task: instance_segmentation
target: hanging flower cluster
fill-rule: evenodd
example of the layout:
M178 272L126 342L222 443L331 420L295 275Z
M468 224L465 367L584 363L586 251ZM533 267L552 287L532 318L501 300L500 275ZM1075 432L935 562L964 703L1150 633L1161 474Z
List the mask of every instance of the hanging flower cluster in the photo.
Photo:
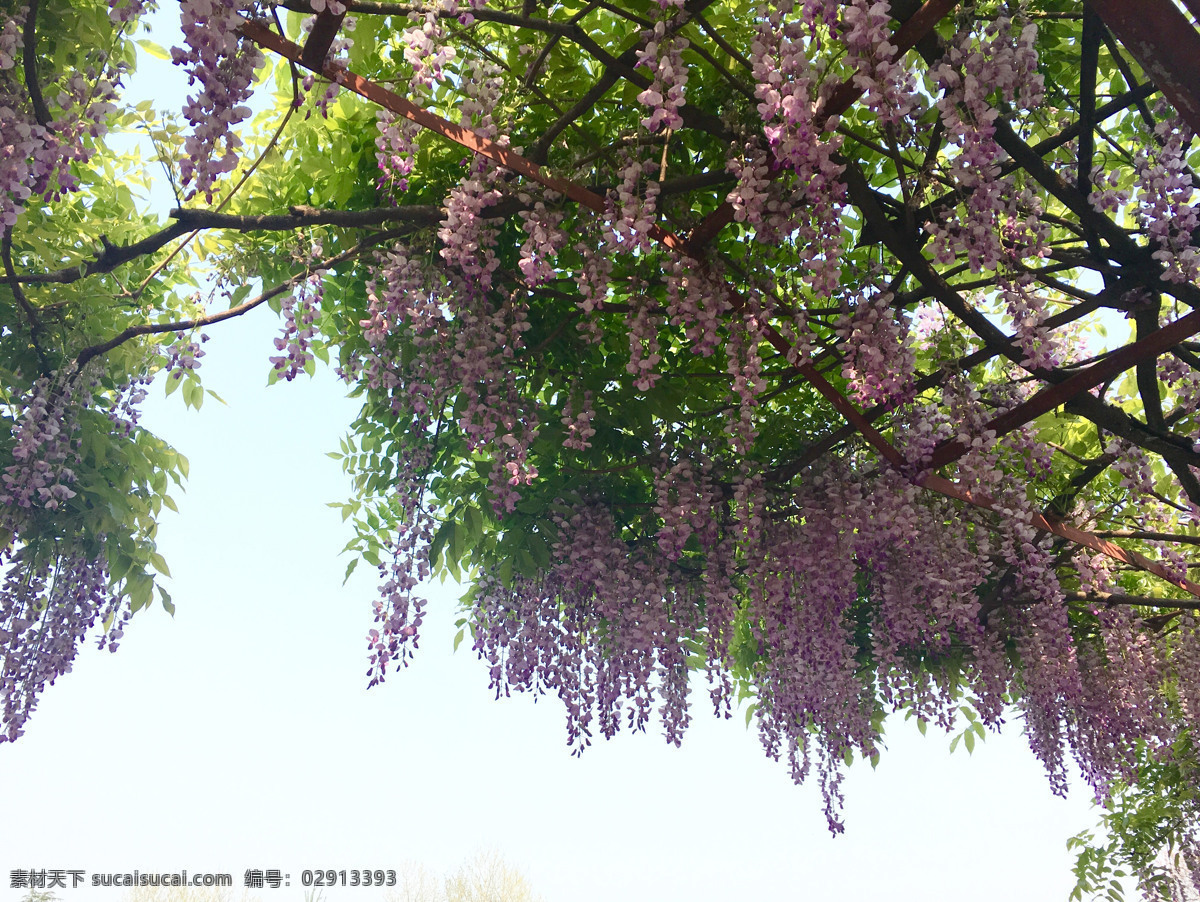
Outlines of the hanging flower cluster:
M933 254L940 264L950 262L965 253L973 272L998 269L1006 256L1003 223L1022 219L1020 207L1014 200L1020 193L1012 180L1000 178L1000 162L1005 155L995 140L995 123L1000 114L990 99L996 93L1005 103L1017 103L1024 109L1036 109L1044 92L1042 77L1037 68L1036 27L1031 24L1020 26L1003 15L985 26L979 39L967 29L959 33L942 60L930 73L944 93L936 104L949 141L960 150L950 163L949 174L965 197L965 214L960 221L949 211L941 222L926 225L933 236Z
M324 91L315 101L315 108L324 119L328 117L331 105L336 99L340 91L340 85L348 68L349 62L346 55L354 45L354 41L349 35L354 32L357 22L356 17L346 17L342 21L338 32L327 51L323 69L331 67L337 72L326 86ZM326 10L332 14L339 15L345 13L345 5L334 0L315 0L312 4L315 13L320 13ZM301 89L305 92L310 92L317 79L310 73L301 80ZM310 33L317 20L316 15L305 19L301 26L302 33Z
M562 211L548 209L542 200L533 202L532 209L519 211L523 229L529 237L521 249L519 268L529 286L536 286L553 278L556 274L554 263L558 253L567 242L567 236L560 228L565 215ZM530 195L522 195L517 198L527 204L532 202Z
M324 271L317 270L299 284L297 292L285 298L281 311L284 317L283 334L274 339L275 349L286 353L269 358L278 377L288 381L295 379L314 358L311 349L311 343L316 333L315 323L323 292Z
M1143 146L1134 158L1138 186L1136 218L1157 246L1153 258L1166 266L1163 280L1179 283L1195 283L1200 277L1200 250L1193 245L1193 234L1200 225L1200 212L1193 201L1197 191L1184 158L1184 152L1193 139L1192 132L1172 116L1157 124L1154 133L1153 151Z
M181 332L176 334L176 340L167 347L167 354L166 367L169 379L179 380L183 378L186 373L193 372L201 366L201 358L207 354L202 348L202 344L208 342L209 336L203 333L198 336L199 341Z
M438 234L443 244L440 254L447 264L455 267L485 290L491 285L493 274L499 265L493 249L496 242L495 229L484 216L485 210L501 197L500 192L489 184L489 175L495 171L485 159L479 156L469 164L469 177L457 185L446 200L447 217Z
M193 130L185 139L181 175L183 185L192 185L192 193L201 195L211 202L216 179L237 167L242 143L234 128L250 116L252 110L245 103L251 95L254 72L264 59L256 45L242 37L238 30L246 15L254 6L254 0L181 0L180 9L185 48L172 47L172 61L188 70L189 84L200 85L197 95L189 97L183 111Z
M719 269L706 270L688 267L682 260L672 260L666 270L666 295L672 325L683 328L685 336L696 354L707 357L715 353L721 342L721 324L733 306Z
M408 119L396 116L387 109L381 108L375 112L379 134L375 141L377 149L376 157L380 171L379 191L384 194L390 186L401 192L407 190L409 177L415 160L416 148L415 139L421 128L418 124Z
M115 652L131 612L129 567L122 579L111 576L105 536L90 537L78 530L64 530L53 517L67 510L67 523L78 518L79 471L92 464L85 458L82 421L99 407L107 418L102 427L119 439L134 435L150 376L136 378L110 392L101 390L97 371L88 367L82 373L74 370L36 380L26 397L6 407L12 422L12 462L0 474L0 569L5 575L0 587L0 743L19 739L45 687L69 671L81 644L97 623L102 623L99 644Z
M649 233L654 226L660 184L648 178L658 172L658 165L650 160L640 161L634 160L625 165L621 173L621 182L614 192L610 192L608 202L611 212L607 223L611 230L608 247L615 252L631 254L640 251L650 251L654 245Z
M53 103L49 121L39 121L27 88L16 76L22 55L21 43L28 7L22 5L0 27L0 135L4 135L0 158L0 236L17 222L17 217L31 198L40 197L50 203L79 187L70 169L72 164L86 164L93 154L94 140L106 135L109 117L116 111L115 99L121 65L111 72L92 70L69 74L56 88L46 84L47 103Z
M21 410L14 429L13 463L0 474L0 505L13 515L19 510L34 508L53 510L76 494L72 489L78 457L74 418L80 403L88 403L75 397L79 389L70 379L52 380L43 377L34 384L29 396L18 406ZM15 521L2 524L11 530L16 526Z
M890 39L890 4L884 0L854 0L843 9L840 36L856 69L852 82L864 92L860 103L878 114L881 123L893 127L901 125L918 109L914 75L896 59L897 49Z
M312 252L294 256L271 370L291 381L337 338L341 375L367 400L344 457L356 477L356 546L381 576L368 643L372 684L410 661L425 626L421 583L439 566L472 579L463 618L496 692L553 693L564 702L570 748L657 720L674 744L690 721L690 674L704 671L713 708L728 717L736 700L752 698L763 748L801 781L815 774L831 830L840 830L845 763L879 754L883 719L901 711L951 731L965 706L975 736L1018 716L1057 793L1073 759L1098 797L1138 777L1144 760L1166 763L1196 727L1196 621L1191 615L1142 613L1147 569L1185 591L1200 508L1200 444L1192 441L1200 399L1200 363L1190 338L1049 407L1026 403L1111 356L1079 342L1090 307L1129 312L1141 338L1200 304L1192 133L1167 107L1140 108L1148 139L1116 171L1095 163L1069 133L1070 109L1039 110L1047 74L1063 70L1072 43L1041 41L1018 7L963 9L903 55L892 10L883 0L761 2L732 42L685 3L667 0L632 13L602 3L569 20L561 8L512 10L441 0L417 7L356 3L362 15L387 15L362 72L437 115L467 151L419 138L412 120L333 100L336 78L297 142L262 160L263 185L298 188L294 154L337 143L339 194L348 210L290 209L308 228ZM27 378L0 410L13 434L0 443L0 536L9 573L0 595L4 730L17 735L42 686L64 671L81 637L99 619L103 647L117 647L133 607L125 562L96 531L84 541L61 525L94 503L84 483L104 441L140 438L136 415L147 381L123 377L101 386ZM54 122L38 122L22 84L19 14L0 26L0 153L0 229L31 203L74 188L71 170L103 127L111 85L95 72L54 79ZM184 44L173 55L193 76L183 181L205 199L237 164L257 52L238 35L250 0L183 0ZM23 328L0 338L40 365L94 325L60 313L32 277ZM191 388L203 339L150 304L151 278L140 327L173 334L146 356ZM221 215L248 235L229 267L285 248L254 190ZM1041 136L1046 169L1017 170L1015 144ZM627 33L629 20L646 29L614 58L596 23ZM324 228L339 249L337 267L317 270ZM134 22L143 0L113 0L112 20ZM324 63L336 66L351 43L347 19ZM1065 518L1098 534L1075 551ZM32 233L14 256L25 273L40 236ZM525 145L535 171L493 150ZM302 13L346 12L339 0L314 0ZM135 291L115 281L95 296L127 300ZM1128 105L1103 126L1132 134ZM572 177L571 202L546 188ZM74 262L49 279L75 282ZM103 427L80 443L77 426ZM412 218L397 203L428 205ZM1103 292L1077 273L1098 272Z
M653 78L652 85L638 95L638 101L651 112L641 120L642 126L653 133L665 130L674 130L683 126L683 120L679 111L683 108L687 79L687 69L682 60L682 53L687 47L687 41L674 34L667 36L668 21L660 18L655 24L644 49L639 52L638 67L645 67L651 71Z
M0 741L14 741L20 737L43 689L70 670L81 642L103 612L113 605L105 559L65 551L56 561L27 561L25 552L0 551L0 564L7 576L0 590Z
M803 22L786 21L778 11L762 19L756 31L752 48L756 96L761 100L757 108L773 163L795 173L794 188L787 201L794 219L787 232L795 234L796 247L801 256L799 267L805 281L817 297L836 294L841 278L840 260L843 234L839 224L845 186L841 180L843 166L835 159L843 141L840 135L831 132L838 122L822 115L817 75L806 53L807 32ZM750 194L749 207L760 208L770 203L769 199L754 199ZM749 194L750 182L738 185L743 197ZM771 241L770 229L758 240Z
M399 525L391 546L391 560L380 563L380 597L374 604L376 627L368 632L370 660L369 678L372 686L384 680L390 667L397 665L406 666L418 645L426 600L414 591L430 575L429 546L433 536L434 511L423 502L423 470L429 463L427 451L414 451L403 462L391 503Z
M515 533L549 548L548 563L525 566L476 550L468 618L495 690L555 693L566 707L568 741L576 752L625 725L643 730L656 709L672 742L688 720L688 663L707 672L714 707L727 713L735 690L753 695L763 748L801 780L816 772L831 829L839 830L845 760L878 755L884 714L902 710L950 731L966 699L985 728L998 729L1015 706L1055 791L1064 790L1067 761L1074 758L1097 795L1132 773L1139 738L1161 753L1180 735L1164 695L1166 642L1117 609L1068 609L1068 588L1111 593L1116 583L1104 560L1081 557L1069 568L1034 522L1042 503L1011 475L1048 478L1052 451L1030 423L998 435L992 420L1038 391L1021 373L1061 368L1067 352L1049 322L1053 306L1028 270L1047 257L1050 229L1036 185L1024 178L1002 178L995 124L1001 104L1037 107L1042 91L1033 29L1005 18L967 25L931 72L942 131L937 178L952 188L924 224L933 261L990 276L989 297L1012 327L1013 358L992 365L997 382L982 384L953 365L971 352L942 308L888 286L884 262L862 266L847 240L843 136L825 109L832 92L825 69L813 62L827 40L848 51L843 64L886 138L902 143L927 134L909 71L898 63L884 4L859 1L763 9L749 54L761 132L737 135L724 167L736 180L728 204L759 246L786 245L788 271L742 274L737 265L664 253L652 236L666 211L658 163L624 148L613 157L606 222L582 220L477 156L448 196L436 254L395 247L375 271L362 330L369 348L350 369L423 434L464 449L462 484L504 548ZM810 462L800 473L767 467L772 406L790 404L779 376L783 364L817 366L855 405L890 418L891 436L908 465L894 469L854 443L837 462ZM370 641L375 680L414 643L422 620L415 582L434 564L421 551L436 529L410 461L430 461L426 444L402 458L391 522L400 525ZM638 58L655 75L640 126L651 131L683 128L683 57L660 21ZM486 64L463 67L461 123L495 139L502 84ZM935 451L950 441L966 449L952 466L959 487L989 501L990 510L964 509L919 487ZM377 146L381 169L399 183L410 173L413 134L384 116ZM645 397L647 429L611 424L612 398ZM620 363L607 384L583 381L579 359ZM1162 361L1177 394L1191 398L1191 369ZM1127 452L1115 468L1144 494L1145 469ZM674 388L676 378L709 384L703 406ZM574 357L538 360L564 334ZM623 443L624 458L604 455L602 437ZM496 208L508 196L517 210L508 227ZM531 354L525 340L533 328L541 341ZM1103 210L1125 200L1093 196Z
M565 430L564 447L578 451L584 451L591 447L591 438L597 433L591 422L595 416L595 412L593 404L594 396L590 390L584 390L578 412L573 411L570 404L565 408L561 422Z
M907 321L892 307L894 296L887 291L876 294L872 299L860 299L846 315L839 320L838 333L844 339L847 350L844 357L843 374L847 381L850 396L864 406L895 403L908 393L914 380L915 362L912 344L907 335Z
M444 42L446 34L438 12L453 12L457 10L456 0L440 0L422 12L415 10L409 13L409 20L421 23L403 32L400 38L405 46L403 57L411 68L411 87L419 95L445 77L445 68L456 56L455 48Z

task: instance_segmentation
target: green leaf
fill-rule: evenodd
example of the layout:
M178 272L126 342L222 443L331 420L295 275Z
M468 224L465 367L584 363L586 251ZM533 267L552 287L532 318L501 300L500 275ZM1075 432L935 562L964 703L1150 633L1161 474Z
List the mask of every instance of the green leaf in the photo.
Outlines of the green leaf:
M140 48L150 56L161 60L170 61L172 58L170 53L160 45L149 39L143 38L136 41Z
M470 546L474 546L478 544L483 534L483 518L478 508L473 505L469 504L464 507L464 522L467 532Z
M746 705L745 724L748 729L752 719L758 708L757 702Z
M428 555L431 566L436 567L445 546L450 537L452 526L452 521L445 521L435 533L430 543L429 548Z
M131 573L127 579L126 590L130 600L130 610L135 613L149 604L154 586L153 580L143 572Z
M229 299L229 308L231 309L240 305L249 297L253 289L253 285L247 282L238 286L235 290L231 292Z
M166 561L161 554L152 551L149 556L149 560L155 570L167 577L171 575Z

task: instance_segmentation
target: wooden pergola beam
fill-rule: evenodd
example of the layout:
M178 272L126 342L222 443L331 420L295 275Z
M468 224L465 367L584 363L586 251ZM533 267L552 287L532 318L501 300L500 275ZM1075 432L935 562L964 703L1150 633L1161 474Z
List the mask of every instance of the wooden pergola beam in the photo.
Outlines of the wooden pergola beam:
M1200 309L1186 315L1142 339L1121 348L1089 367L1042 391L986 424L984 429L994 431L997 437L1008 433L1067 402L1081 393L1112 379L1143 361L1153 359L1200 331ZM934 470L961 457L969 449L956 440L944 444L935 449L929 464Z
M1184 14L1171 0L1088 0L1088 4L1099 14L1105 24L1137 60L1149 77L1167 97L1194 132L1200 133L1200 34ZM1187 0L1186 5L1191 12L1199 17L1200 0Z

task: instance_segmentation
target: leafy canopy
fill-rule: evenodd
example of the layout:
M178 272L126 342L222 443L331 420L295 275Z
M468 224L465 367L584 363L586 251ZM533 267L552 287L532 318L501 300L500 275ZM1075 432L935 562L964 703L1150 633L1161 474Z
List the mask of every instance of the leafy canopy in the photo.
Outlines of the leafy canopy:
M192 408L204 403L200 366L206 336L261 303L279 310L282 331L263 363L272 381L333 365L364 406L338 453L358 490L340 509L357 530L349 549L381 573L369 648L373 683L409 659L422 627L421 581L436 571L470 580L459 635L490 663L494 690L551 692L563 699L572 749L658 716L673 743L688 724L690 674L703 670L718 711L747 698L769 755L786 759L798 781L815 769L836 831L843 763L878 756L883 718L895 710L951 730L964 712L967 751L1015 705L1055 792L1065 792L1068 751L1102 799L1148 892L1166 892L1147 849L1167 840L1119 812L1194 772L1200 640L1189 553L1200 541L1198 279L1192 104L1186 85L1154 83L1174 50L1149 46L1110 4L893 1L508 3L185 0L173 56L196 80L183 112L121 104L145 2L34 1L8 18L0 35L0 124L12 148L0 162L0 418L0 517L7 574L0 600L4 732L17 739L44 685L63 672L94 623L110 648L168 568L154 547L155 518L187 471L186 458L138 425L137 408L156 374ZM164 223L140 211L136 196L162 170L181 202ZM1191 21L1167 1L1146 5L1145 21L1200 47ZM158 159L117 151L109 133L146 132ZM1170 807L1172 836L1196 822L1192 804ZM1080 887L1103 869L1086 846Z

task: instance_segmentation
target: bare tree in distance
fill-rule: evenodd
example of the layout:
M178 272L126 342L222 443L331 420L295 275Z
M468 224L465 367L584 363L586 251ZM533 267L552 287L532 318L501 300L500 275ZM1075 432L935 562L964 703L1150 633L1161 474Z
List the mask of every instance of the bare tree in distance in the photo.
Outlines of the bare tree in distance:
M543 898L535 893L529 881L521 871L507 862L494 850L480 850L470 857L451 874L443 878L424 865L416 862L410 862L403 868L401 884L386 895L385 902L543 902Z
M238 893L231 887L154 886L139 886L130 888L122 897L122 902L261 902L260 897L251 895L245 890Z

